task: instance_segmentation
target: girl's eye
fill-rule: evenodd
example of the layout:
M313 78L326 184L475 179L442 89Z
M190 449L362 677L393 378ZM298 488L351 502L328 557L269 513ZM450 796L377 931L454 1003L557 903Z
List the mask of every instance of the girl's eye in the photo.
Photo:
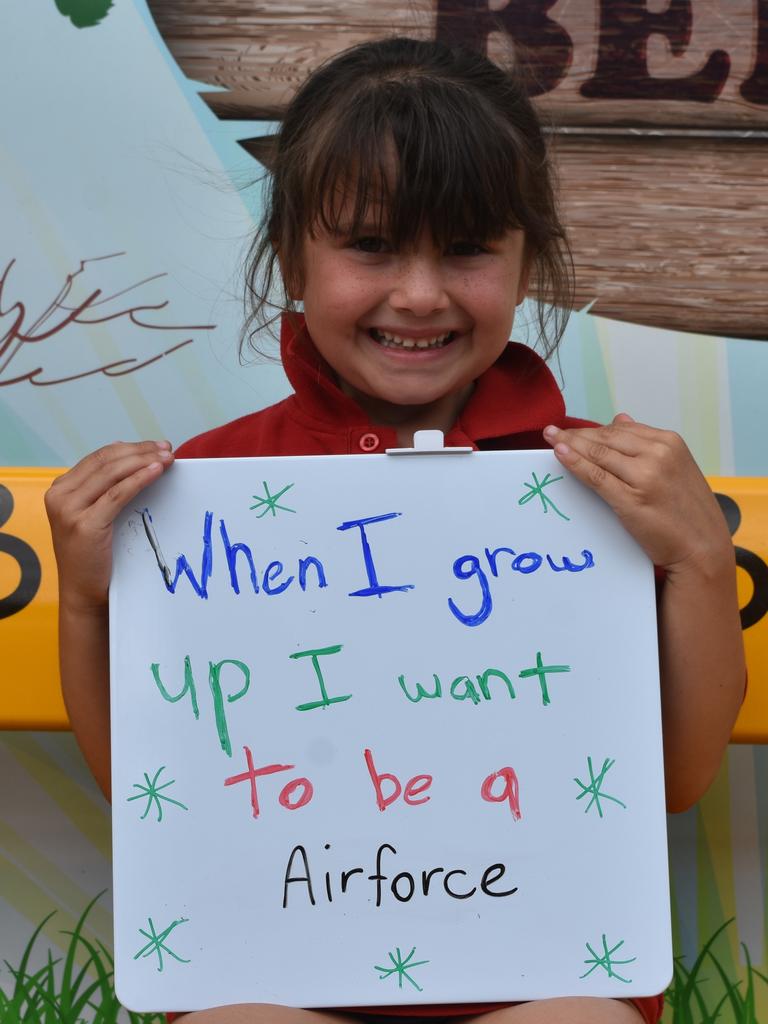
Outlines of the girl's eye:
M351 244L353 248L361 252L373 254L379 254L388 251L388 244L384 238L372 236L367 236L361 238L355 239Z
M476 256L486 253L487 249L478 244L467 241L457 241L450 245L448 251L448 255L459 256Z

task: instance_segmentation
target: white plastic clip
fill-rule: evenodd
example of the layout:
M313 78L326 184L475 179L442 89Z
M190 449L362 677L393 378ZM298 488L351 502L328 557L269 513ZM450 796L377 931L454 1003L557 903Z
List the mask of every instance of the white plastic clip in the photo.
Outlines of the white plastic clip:
M428 430L422 430L414 432L414 448L392 448L386 449L385 454L390 455L410 455L439 454L444 455L467 454L472 453L474 449L470 447L444 447L444 431L433 429Z

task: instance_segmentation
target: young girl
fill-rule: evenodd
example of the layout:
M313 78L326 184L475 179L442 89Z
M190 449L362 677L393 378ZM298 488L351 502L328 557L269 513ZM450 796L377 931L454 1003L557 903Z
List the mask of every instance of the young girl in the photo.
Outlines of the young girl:
M745 674L731 540L719 508L681 438L619 415L605 427L566 417L559 389L543 361L526 346L508 343L516 308L532 284L537 295L567 308L569 255L556 211L540 126L519 82L484 57L431 42L392 39L347 50L312 75L289 106L278 142L263 232L254 243L248 281L254 304L250 326L265 322L278 262L284 287L281 357L296 394L274 406L201 435L178 448L179 458L383 452L386 447L411 446L415 429L442 428L448 444L487 449L553 448L562 465L606 500L664 576L658 605L667 801L670 811L685 810L701 796L717 772L743 693ZM173 464L171 445L162 441L112 444L88 456L55 483L46 497L60 574L61 676L71 723L86 758L105 794L109 788L108 587L113 519L138 493ZM257 1005L221 1007L189 1014L189 1024L340 1024L344 1022L459 1018L484 1024L636 1024L660 1020L662 999L568 998L508 1005L323 1012ZM541 338L551 326L550 352L563 328L555 312L539 304Z

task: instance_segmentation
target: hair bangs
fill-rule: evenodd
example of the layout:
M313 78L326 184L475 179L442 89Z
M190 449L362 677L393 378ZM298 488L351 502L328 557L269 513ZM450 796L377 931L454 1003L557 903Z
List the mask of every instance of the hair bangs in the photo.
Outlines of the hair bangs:
M459 240L487 243L511 229L524 227L524 206L516 179L515 148L501 124L488 124L488 112L468 103L464 92L428 78L417 82L397 79L355 93L343 115L330 119L326 131L319 132L306 169L304 207L310 233L319 226L328 233L355 236L375 230L399 248L413 244L426 228L439 248Z
M353 103L342 118L334 119L327 132L322 147L315 147L306 176L305 213L308 231L313 234L318 226L330 234L357 236L364 232L390 235L391 231L391 211L398 175L396 158L388 125L378 109Z
M426 227L437 245L443 248L458 240L482 243L498 238L510 229L521 227L519 194L515 182L513 154L504 146L498 125L488 125L485 112L450 84L427 79L420 82L418 91L405 88L406 83L396 83L398 93L393 97L391 129L398 157L398 174L390 213L393 238L396 244L407 242Z

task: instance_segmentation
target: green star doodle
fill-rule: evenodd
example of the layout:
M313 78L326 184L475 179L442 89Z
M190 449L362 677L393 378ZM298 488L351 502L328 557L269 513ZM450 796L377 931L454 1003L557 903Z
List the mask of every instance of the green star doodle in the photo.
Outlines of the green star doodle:
M536 473L532 473L534 484L526 483L524 485L529 491L519 499L518 504L522 506L538 496L540 498L544 512L547 513L549 508L553 509L557 515L570 522L570 517L561 512L550 497L544 493L544 488L549 486L554 483L563 479L563 476L553 477L548 473L540 482Z
M265 497L261 497L257 495L251 495L255 500L255 504L249 507L251 511L264 505L263 509L256 517L261 518L271 511L274 518L279 510L294 513L297 511L287 507L278 503L279 499L293 486L293 482L287 485L275 495L271 494L267 483L263 481Z
M416 967L429 963L429 960L417 961L411 961L417 947L413 947L407 957L403 960L400 948L396 947L396 957L391 951L387 954L393 966L391 968L375 965L374 969L379 972L380 981L395 975L398 979L398 987L402 989L404 978L420 992L424 990L415 982L408 972Z
M618 804L626 810L626 804L617 798L604 793L601 789L605 776L616 761L612 759L606 758L598 775L595 778L591 757L586 757L591 784L587 785L577 778L573 780L582 790L576 798L578 800L591 793L591 798L585 809L587 814L594 804L601 819L604 816L600 800L607 800Z
M189 963L190 961L179 956L165 945L165 941L174 929L180 924L187 923L188 919L184 918L177 919L158 934L151 918L148 918L149 932L139 928L140 933L150 941L135 954L133 958L135 961L141 957L147 957L156 952L158 959L158 972L162 972L164 968L163 961L163 951L180 963Z
M151 782L148 773L144 773L144 778L146 782L146 786L136 783L132 787L141 791L137 794L127 798L127 802L142 799L147 799L147 805L141 817L141 821L146 818L153 804L156 806L158 823L163 820L162 800L188 811L188 806L162 793L163 790L174 784L176 780L171 780L161 785L157 784L161 774L165 769L165 765L158 769Z
M609 976L627 984L631 983L631 979L623 977L613 969L616 964L622 965L635 962L636 957L621 960L613 959L613 955L624 943L623 939L609 950L605 934L602 935L603 955L599 957L589 943L585 944L592 957L583 961L585 965L593 964L588 971L579 978L584 979L599 967L603 968Z

